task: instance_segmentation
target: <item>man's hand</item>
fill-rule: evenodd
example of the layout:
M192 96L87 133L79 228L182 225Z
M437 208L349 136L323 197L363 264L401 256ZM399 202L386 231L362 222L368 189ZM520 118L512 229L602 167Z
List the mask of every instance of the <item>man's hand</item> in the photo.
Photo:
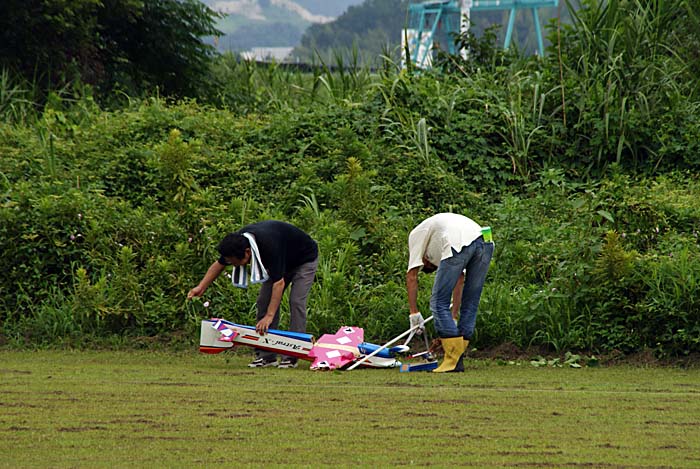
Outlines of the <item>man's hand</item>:
M200 286L196 286L190 290L187 296L188 300L194 297L201 297L206 289Z
M425 322L421 313L419 312L410 315L409 314L410 326L411 329L417 327L416 332L420 334L424 332L425 326Z
M256 331L258 334L265 335L268 331L268 330L273 318L266 315L266 316L259 320L257 324L256 325Z

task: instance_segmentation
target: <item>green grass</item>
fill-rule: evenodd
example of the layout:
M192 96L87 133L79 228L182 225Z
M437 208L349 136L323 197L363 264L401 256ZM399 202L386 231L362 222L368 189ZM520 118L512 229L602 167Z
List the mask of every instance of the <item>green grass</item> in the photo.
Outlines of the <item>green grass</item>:
M357 370L350 372L309 372L305 361L299 369L247 369L248 349L236 353L212 356L193 353L73 351L0 352L0 467L50 466L55 467L157 466L198 467L225 464L239 466L396 466L401 465L575 467L685 467L700 466L700 369L614 367L608 368L535 368L527 364L500 366L491 361L469 361L465 374L400 373L396 370Z

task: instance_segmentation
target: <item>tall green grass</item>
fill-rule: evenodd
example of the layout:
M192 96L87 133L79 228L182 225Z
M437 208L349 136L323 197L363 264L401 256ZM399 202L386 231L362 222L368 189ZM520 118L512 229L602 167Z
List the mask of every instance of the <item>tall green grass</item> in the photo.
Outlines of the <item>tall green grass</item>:
M323 104L331 103L352 106L356 106L364 101L373 81L369 67L361 64L356 51L346 59L343 54L335 53L330 62L318 56L318 62L307 66L298 67L276 63L264 64L243 60L231 54L225 54L213 65L213 74L218 86L212 99L217 103L240 113L265 112L276 109L291 109L316 103Z
M569 114L572 130L586 135L585 144L588 148L577 155L570 155L593 169L605 168L612 163L622 163L638 169L658 161L657 147L651 143L654 139L654 122L659 109L675 108L693 92L694 86L684 59L679 52L685 46L677 41L679 4L661 1L645 2L639 1L625 2L616 0L607 2L584 1L577 10L567 1L573 24L562 39L566 88L566 107Z
M3 68L0 72L0 120L7 123L24 123L36 119L37 112L36 103L37 100L36 89L27 83L20 83L17 79L13 77L9 70Z

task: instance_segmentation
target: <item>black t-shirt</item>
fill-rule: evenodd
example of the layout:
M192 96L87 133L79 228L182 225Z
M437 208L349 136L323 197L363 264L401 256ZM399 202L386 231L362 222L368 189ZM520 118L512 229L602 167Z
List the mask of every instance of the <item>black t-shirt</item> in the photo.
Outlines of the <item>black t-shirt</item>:
M316 242L305 232L291 224L285 222L269 220L248 225L240 229L237 233L250 233L254 235L261 257L261 261L268 273L270 281L275 282L302 265L316 259L318 255L318 247ZM222 258L218 262L225 263Z

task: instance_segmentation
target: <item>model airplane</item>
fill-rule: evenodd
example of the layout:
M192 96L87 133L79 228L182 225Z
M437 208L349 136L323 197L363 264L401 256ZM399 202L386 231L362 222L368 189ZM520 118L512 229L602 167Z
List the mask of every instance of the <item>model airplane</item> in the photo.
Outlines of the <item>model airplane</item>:
M374 368L396 368L402 366L397 356L408 351L408 345L400 345L389 348L365 342L363 328L343 326L334 335L324 334L317 342L310 334L269 329L267 334L258 334L253 326L241 325L221 319L216 318L202 321L200 332L200 352L214 354L221 353L237 345L243 345L294 357L312 362L310 370L325 370L344 369L360 361L362 366Z

